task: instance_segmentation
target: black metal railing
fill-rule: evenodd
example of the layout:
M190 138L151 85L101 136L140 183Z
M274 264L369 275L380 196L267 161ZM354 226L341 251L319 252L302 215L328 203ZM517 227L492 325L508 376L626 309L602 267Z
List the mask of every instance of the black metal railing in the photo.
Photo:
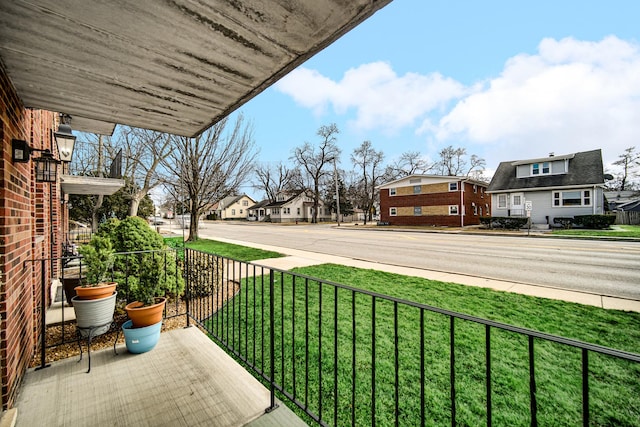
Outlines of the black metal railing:
M178 282L179 288L184 286L182 252L171 249L164 250L156 250L116 253L114 267L109 271L108 280L118 282L117 293L117 299L122 307L127 302L131 302L131 290L136 284L139 273L139 267L143 257L150 256L160 259L161 270L159 276L160 288L164 290L165 295L171 297L165 306L164 319L186 315L181 296L175 296L183 293L172 291ZM40 287L42 305L47 300L48 286L45 280L47 264L51 262L63 264L60 277L61 292L55 296L56 300L51 302L68 306L75 294L74 287L84 281L86 269L81 256L75 255L66 257L34 260L34 265L42 270L40 275L42 279ZM41 330L39 346L40 358L40 367L46 366L47 362L46 350L66 344L77 342L77 335L67 327L76 323L71 319L65 318L65 310L61 310L60 322L50 325L46 325L46 307L39 306L35 309L41 323ZM49 333L54 328L58 329L56 333Z
M187 316L209 333L215 341L238 360L271 390L270 410L274 408L276 396L292 403L310 420L321 425L532 425L634 425L638 420L640 401L640 355L475 317L281 270L186 249L185 256Z

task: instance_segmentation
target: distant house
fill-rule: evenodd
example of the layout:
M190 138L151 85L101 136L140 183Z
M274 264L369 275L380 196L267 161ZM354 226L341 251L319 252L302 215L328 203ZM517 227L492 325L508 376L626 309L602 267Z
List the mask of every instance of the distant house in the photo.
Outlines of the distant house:
M624 191L606 191L604 194L609 206L609 211L631 211L640 212L640 192L633 190L626 190Z
M294 222L310 222L313 215L313 197L308 193L303 191L296 193L291 193L285 192L279 193L276 197L276 201L269 204L265 207L269 212L271 222L279 223ZM331 221L331 213L330 208L326 207L321 200L318 207L319 211L317 217L317 222Z
M489 196L484 195L488 184L465 177L429 175L411 175L400 179L383 184L377 187L380 192L380 221L395 225L467 226L479 224L481 216L491 215L491 201Z
M239 219L247 219L249 215L249 207L255 204L255 201L250 197L245 194L237 196L229 196L219 201L215 212L218 219L226 220Z
M604 204L603 189L605 180L604 176L601 149L589 151L556 156L552 154L543 158L501 162L498 167L489 185L487 192L491 195L493 216L527 216L527 206L531 207L530 215L533 224L552 224L555 217L573 217L577 215L596 214L604 214Z
M263 221L267 216L271 212L266 208L270 204L270 200L265 199L249 207L248 212L249 210L249 215L248 219L254 221Z

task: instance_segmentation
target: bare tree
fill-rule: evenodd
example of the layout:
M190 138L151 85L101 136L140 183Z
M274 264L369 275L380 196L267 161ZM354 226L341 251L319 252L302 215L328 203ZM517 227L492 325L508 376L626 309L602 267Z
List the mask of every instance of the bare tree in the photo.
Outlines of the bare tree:
M635 169L636 167L640 166L640 154L635 151L635 146L625 149L624 153L618 156L619 159L611 164L622 167L622 173L618 175L619 187L619 191L624 191L628 186L628 181L631 174Z
M125 188L126 197L129 201L129 216L136 216L141 201L151 190L162 183L162 178L158 172L160 165L167 157L171 150L171 135L164 133L138 128L124 127L115 139L112 138L106 146L110 158L115 158L118 152L122 149L123 165L123 175L128 184Z
M198 240L198 226L199 218L204 209L227 196L236 194L253 169L253 163L257 154L253 137L252 124L246 123L243 115L239 115L233 127L228 129L228 118L223 119L197 137L193 138L173 136L171 153L163 163L170 176L167 181L172 182L175 188L174 194L186 194L190 214L189 241Z
M354 150L351 156L351 160L355 167L359 169L360 175L360 185L361 193L359 199L359 207L365 212L364 223L366 226L367 218L371 220L372 210L375 200L376 193L375 188L380 182L382 175L382 163L384 156L383 151L376 151L373 147L370 141L364 141L361 145Z
M288 167L282 162L278 162L277 164L271 163L264 163L258 164L255 169L256 178L258 182L253 185L253 189L264 191L267 199L271 202L275 202L277 193L286 190L291 190L295 185L296 171Z
M441 175L452 176L470 176L476 171L484 171L485 165L485 160L473 154L468 163L465 159L467 153L465 148L453 148L451 145L439 151L440 160L436 164L436 169Z
M306 142L301 146L294 149L292 158L296 163L305 173L308 180L309 186L313 194L313 209L311 222L316 224L320 198L320 187L323 181L332 174L332 170L326 168L329 163L337 159L340 154L340 150L336 144L336 139L335 135L340 132L335 123L328 126L321 126L317 133L322 138L317 148Z
M400 158L394 162L386 166L383 176L383 181L391 181L414 174L426 174L436 165L428 163L430 162L417 151L408 151L401 154Z

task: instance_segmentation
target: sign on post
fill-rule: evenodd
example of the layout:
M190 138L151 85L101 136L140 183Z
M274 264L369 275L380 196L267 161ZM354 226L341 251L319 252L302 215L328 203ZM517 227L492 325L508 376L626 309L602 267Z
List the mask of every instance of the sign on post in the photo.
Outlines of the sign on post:
M525 201L525 209L527 217L529 217L531 216L532 206L532 201L527 201L529 200Z

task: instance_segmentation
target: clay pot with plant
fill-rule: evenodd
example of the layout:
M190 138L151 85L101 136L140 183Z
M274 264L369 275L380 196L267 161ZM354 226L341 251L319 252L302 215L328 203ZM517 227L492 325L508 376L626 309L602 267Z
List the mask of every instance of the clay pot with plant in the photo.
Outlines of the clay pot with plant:
M162 257L153 253L142 253L140 259L137 283L132 283L130 289L130 297L134 301L126 305L125 309L135 328L139 328L149 326L161 322L166 302L166 298L161 283L161 276L163 273Z
M77 250L82 256L82 261L86 268L86 275L83 283L75 288L76 294L79 298L84 300L91 299L99 299L109 297L114 293L117 283L109 281L107 279L108 272L112 269L115 258L115 251L109 238L95 235L88 244L82 246Z

